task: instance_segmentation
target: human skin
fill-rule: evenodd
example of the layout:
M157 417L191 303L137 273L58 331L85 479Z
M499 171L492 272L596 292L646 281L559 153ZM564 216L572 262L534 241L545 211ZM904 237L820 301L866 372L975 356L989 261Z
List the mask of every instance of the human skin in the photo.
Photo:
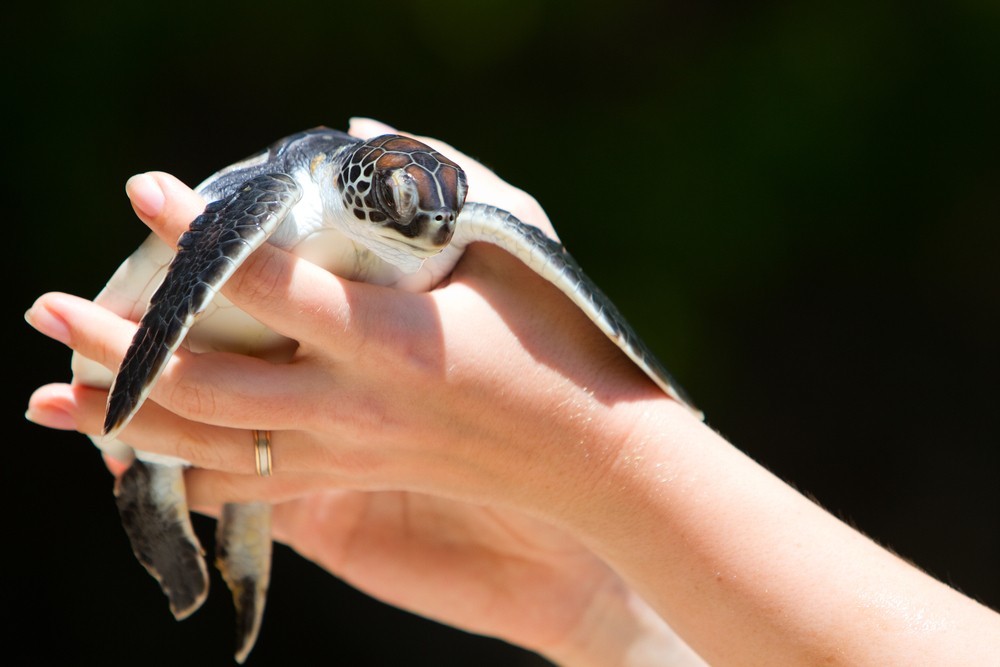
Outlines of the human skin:
M275 502L275 536L364 591L406 609L535 650L564 665L665 664L668 655L697 665L697 658L669 631L671 626L711 664L990 664L1000 652L1000 616L925 574L847 526L758 465L656 387L559 292L503 251L474 243L444 286L416 295L345 281L269 245L253 255L223 289L227 296L259 320L300 343L292 362L278 365L236 355L177 353L122 438L145 450L180 456L195 464L186 475L191 505L212 514L222 502L264 499ZM29 324L115 371L136 325L77 297L55 293L41 296L27 313ZM204 204L190 189L164 173L151 173L131 180L127 189L139 218L171 244ZM29 401L28 419L49 427L100 433L107 393L77 385L55 384L38 388ZM470 201L490 201L552 232L538 204L446 145L439 148L469 171ZM250 429L272 430L274 476L263 480L255 476ZM387 130L370 121L358 121L351 131L367 137Z

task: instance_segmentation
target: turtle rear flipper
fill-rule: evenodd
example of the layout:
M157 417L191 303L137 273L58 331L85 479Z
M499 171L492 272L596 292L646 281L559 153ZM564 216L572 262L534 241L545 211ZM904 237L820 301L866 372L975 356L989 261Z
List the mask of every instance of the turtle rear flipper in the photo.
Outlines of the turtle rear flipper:
M217 527L216 546L217 553L216 564L232 593L236 618L236 644L235 659L242 664L255 644L261 625L269 582L272 550L271 527L271 505L263 502L241 504L229 503L224 505Z
M198 609L207 597L209 580L202 547L192 527L186 499L182 467L157 464L136 459L116 482L115 495L123 526L129 538L135 556L158 582L169 601L171 611L177 620L182 620Z

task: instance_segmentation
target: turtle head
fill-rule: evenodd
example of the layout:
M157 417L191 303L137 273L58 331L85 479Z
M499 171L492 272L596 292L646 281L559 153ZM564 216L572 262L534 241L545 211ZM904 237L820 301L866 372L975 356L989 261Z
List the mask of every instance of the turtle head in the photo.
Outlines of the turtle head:
M427 145L410 138L397 135L382 135L361 144L346 156L339 173L337 185L348 218L352 220L350 234L384 260L403 268L419 266L423 259L437 254L447 246L454 233L457 219L465 200L467 185L465 173L458 165Z

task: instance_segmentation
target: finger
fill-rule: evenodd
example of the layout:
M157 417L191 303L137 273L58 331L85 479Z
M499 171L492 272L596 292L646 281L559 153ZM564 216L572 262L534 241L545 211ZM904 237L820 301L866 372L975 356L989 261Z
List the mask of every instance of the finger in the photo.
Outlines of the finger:
M267 501L273 503L285 502L318 492L338 488L338 482L333 476L312 472L295 472L275 473L266 478L260 477L253 473L245 474L231 473L194 467L185 471L185 485L189 504L195 507L211 507L230 502L240 502Z
M154 232L172 247L176 247L177 240L188 228L192 220L202 212L206 203L203 198L175 177L164 172L153 171L133 176L126 182L126 192L138 217Z
M139 450L177 457L202 467L244 473L255 473L255 463L250 455L252 442L249 432L192 423L153 403L147 403L133 421L124 429L119 438ZM61 383L53 383L36 389L30 398L26 418L39 425L64 430L75 430L95 437L100 436L107 395L105 390Z
M75 351L115 372L136 330L135 324L85 299L64 293L52 292L40 296L24 315L26 322L41 333L68 346Z
M218 427L189 421L154 403L147 402L118 438L138 450L180 458L201 469L235 475L234 479L256 475L257 468L255 441L251 429ZM33 392L25 416L28 420L39 425L62 430L74 430L92 436L100 436L107 394L105 390L61 383L54 383L40 387ZM325 477L316 473L318 461L336 461L336 456L299 431L287 430L271 432L272 477L292 479L299 475ZM345 462L353 460L350 456L344 455Z
M100 401L106 400L106 392L85 387L67 385L60 383L43 386L35 390L29 399L29 403L24 416L30 422L53 429L86 432L78 427L79 420L75 417L73 407L79 401L75 398L65 399L64 392L68 389L81 393L93 393L98 395ZM108 469L115 477L119 477L128 467L129 463L118 460L106 452L101 453Z
M359 117L351 117L349 120L348 133L356 137L367 140L385 134L396 134L400 133L396 128L371 118Z
M115 478L120 478L123 473L130 467L130 464L119 460L104 452L102 456L106 466Z
M242 355L219 353L197 354L181 349L172 356L149 396L152 401L189 420L220 426L274 430L294 429L308 424L316 409L309 387L313 384L311 367L305 364L275 364ZM63 293L50 293L40 297L26 314L26 320L39 331L62 342L78 353L115 373L136 331L136 325L84 299ZM101 427L94 427L87 432L98 434Z
M357 349L371 337L367 328L383 318L374 316L399 310L397 302L409 298L404 293L373 285L344 280L314 264L267 244L250 256L223 289L224 294L242 309L262 323L282 335L305 344L321 346L328 355L341 358L353 357Z
M53 429L87 432L86 428L80 426L81 420L78 415L80 406L89 404L87 396L77 397L75 393L85 394L92 393L100 397L106 397L105 391L79 386L75 387L62 383L54 383L37 388L29 398L25 418L33 423Z

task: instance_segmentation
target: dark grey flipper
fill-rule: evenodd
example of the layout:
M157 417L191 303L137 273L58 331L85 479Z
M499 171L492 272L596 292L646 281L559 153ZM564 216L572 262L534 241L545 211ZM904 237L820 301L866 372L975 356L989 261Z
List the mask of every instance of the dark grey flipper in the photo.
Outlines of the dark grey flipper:
M216 564L233 595L236 619L236 643L235 660L242 664L254 645L260 629L269 582L272 547L271 532L271 506L266 503L225 504L217 527L216 542Z
M562 245L534 226L526 224L508 212L490 205L479 203L466 203L458 219L456 237L453 243L463 248L473 242L487 242L502 248L516 257L541 276L551 282L565 294L668 395L687 407L700 418L704 417L685 392L630 325L612 302L584 272L580 266Z
M180 467L146 463L136 458L116 482L115 495L122 523L129 538L135 556L157 581L168 598L171 611L177 620L184 619L200 607L207 595L209 580L202 547L192 527L186 502L183 471Z
M139 408L189 329L241 263L271 235L301 196L301 189L289 175L280 174L261 174L249 180L236 192L207 206L178 241L178 251L168 270L163 282L153 295L111 387L103 432L111 437L125 426Z
M161 284L153 294L110 390L104 429L107 438L115 437L137 412L169 360L195 322L240 264L278 228L302 194L299 186L289 175L276 173L255 175L233 192L209 205L178 241L178 249ZM138 558L161 585L178 620L196 610L207 594L207 574L202 551L192 530L184 493L182 466L152 465L136 461L125 475L117 491L122 519ZM260 625L269 577L271 543L269 506L254 506L228 508L220 523L220 555L217 561L235 595L239 641L236 658L242 662L251 650Z

